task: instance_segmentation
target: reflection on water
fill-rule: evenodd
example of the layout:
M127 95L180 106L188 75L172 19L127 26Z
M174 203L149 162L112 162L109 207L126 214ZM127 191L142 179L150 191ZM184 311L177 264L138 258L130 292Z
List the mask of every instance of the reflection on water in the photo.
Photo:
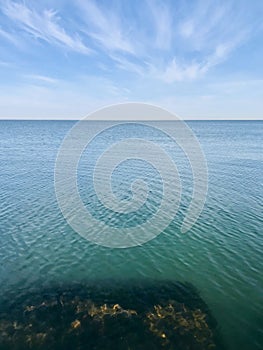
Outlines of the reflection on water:
M161 283L153 282L149 282L142 284L117 285L110 283L94 286L74 285L35 291L14 297L12 303L8 302L1 305L0 324L0 349L104 349L158 349L195 350L222 349L222 343L219 347L219 339L215 320L204 301L200 297L197 291L191 284L165 282ZM9 301L11 296L6 296Z

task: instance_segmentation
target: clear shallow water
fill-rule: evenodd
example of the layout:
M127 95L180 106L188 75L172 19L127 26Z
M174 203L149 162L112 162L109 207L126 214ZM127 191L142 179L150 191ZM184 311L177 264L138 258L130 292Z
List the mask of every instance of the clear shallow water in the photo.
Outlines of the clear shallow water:
M228 349L261 349L263 344L263 317L262 296L263 292L262 261L263 238L262 233L263 213L262 215L263 122L188 122L196 134L202 146L208 162L209 178L209 188L206 205L202 214L195 226L184 236L179 230L191 191L191 174L180 152L174 154L180 167L184 191L179 214L171 225L155 239L141 246L123 250L106 248L95 245L83 239L70 228L64 219L57 205L54 188L54 166L59 145L74 123L53 121L0 121L0 162L1 166L0 219L0 280L1 286L0 299L12 291L17 294L32 287L47 287L56 283L64 284L109 279L116 281L152 279L158 281L162 280L185 281L192 283L197 288L218 322L223 339ZM80 166L79 189L87 206L92 202L94 193L85 191L86 187L85 167ZM119 190L121 196L128 191L125 182L133 176L125 177L125 167L116 174L116 192L118 180L125 186ZM152 188L157 190L157 195L151 199L158 203L159 184L158 177ZM165 139L158 140L168 152L171 146ZM133 164L134 176L138 173L139 164ZM150 170L144 167L143 173L146 177ZM97 151L101 148L99 143L94 147ZM103 210L99 215L104 216Z

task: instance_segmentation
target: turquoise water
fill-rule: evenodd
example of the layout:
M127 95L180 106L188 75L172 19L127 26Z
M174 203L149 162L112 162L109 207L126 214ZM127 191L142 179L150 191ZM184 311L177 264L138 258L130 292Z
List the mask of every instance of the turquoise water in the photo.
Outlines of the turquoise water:
M127 249L111 249L95 245L85 240L72 230L63 217L57 204L54 187L54 168L57 152L61 142L74 123L61 121L0 121L0 159L1 169L0 186L0 266L1 300L9 293L17 295L35 287L46 289L57 283L66 285L70 283L108 280L117 281L150 279L156 281L166 280L188 282L194 285L218 322L219 329L227 349L261 349L263 345L263 269L262 256L263 242L262 231L263 215L262 211L263 131L263 122L250 121L188 122L196 134L207 158L209 174L209 188L205 207L195 226L186 234L180 233L180 227L191 192L191 172L180 151L175 151L174 156L179 165L184 192L179 214L166 230L153 240L141 246ZM125 166L116 173L114 189L122 196L128 190L127 183L140 172L142 164L134 162L127 175ZM80 169L79 185L85 204L91 208L95 196L87 185L91 177L85 174L85 154ZM160 191L160 180L152 181L151 169L144 166L142 172L145 179L149 178L150 184L157 193L150 201L158 206ZM165 139L159 139L155 139L172 155L171 144ZM98 141L92 154L97 154L103 146ZM144 212L135 217L131 221L143 220ZM145 207L145 216L150 215L152 208L148 211ZM106 213L102 211L98 215L105 219ZM121 226L120 218L116 217L116 223Z

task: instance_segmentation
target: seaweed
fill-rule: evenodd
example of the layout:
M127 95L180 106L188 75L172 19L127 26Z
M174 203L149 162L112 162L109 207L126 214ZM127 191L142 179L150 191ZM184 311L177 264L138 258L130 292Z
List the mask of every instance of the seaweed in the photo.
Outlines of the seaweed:
M10 295L0 307L0 349L6 350L43 349L57 350L66 349L126 350L130 349L137 350L143 349L196 350L221 349L216 321L195 287L189 283L148 281L139 283L101 283L85 285L79 284L68 286L60 286L20 293L19 297L10 300Z

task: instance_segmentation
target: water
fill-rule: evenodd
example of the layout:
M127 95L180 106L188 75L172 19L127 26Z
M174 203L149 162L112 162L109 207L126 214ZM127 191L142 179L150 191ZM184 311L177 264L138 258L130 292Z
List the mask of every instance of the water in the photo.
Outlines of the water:
M85 240L72 230L63 217L57 205L54 188L54 168L57 152L61 142L74 123L70 121L0 121L0 162L1 166L0 219L0 301L10 294L18 296L36 287L44 290L58 284L64 285L110 280L116 282L152 280L158 282L165 280L187 282L194 285L218 322L220 333L227 349L261 349L263 345L263 293L262 256L263 242L262 231L263 217L262 212L263 122L249 121L211 121L189 122L199 140L207 159L209 174L209 188L206 204L201 216L191 231L184 235L180 233L180 227L191 192L191 175L185 162L179 151L173 155L179 163L184 191L178 216L162 234L141 246L128 249L114 249L98 246ZM114 190L121 196L130 195L126 183L138 175L141 164L135 162L132 166L133 172L125 175L126 164L116 172ZM79 185L83 200L89 208L94 202L94 194L86 184L91 178L85 175L85 167L80 165ZM151 203L159 204L160 180L157 175L150 185L157 189L156 196L152 196ZM130 218L131 225L155 211L151 205L139 216ZM166 139L157 139L168 152L172 146ZM96 215L102 218L109 214L97 207ZM144 166L142 173L146 180L152 170ZM116 217L111 223L121 226L120 218ZM94 148L97 153L104 144L96 143ZM118 180L122 185L118 190ZM85 155L82 162L85 166Z

